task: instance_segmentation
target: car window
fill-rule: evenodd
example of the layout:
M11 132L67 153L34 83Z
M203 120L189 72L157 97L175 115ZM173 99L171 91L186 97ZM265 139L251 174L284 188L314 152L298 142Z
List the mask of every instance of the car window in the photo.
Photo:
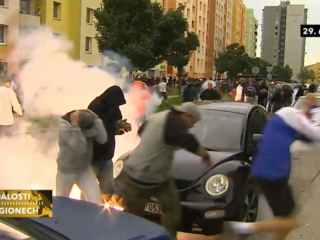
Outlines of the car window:
M201 144L203 146L209 149L220 151L239 151L241 148L241 142L244 123L245 119L245 115L230 112L209 110L201 110L202 119L189 131L195 135Z
M0 239L3 240L21 240L34 239L24 233L20 231L15 228L13 228L10 226L0 222Z
M248 136L249 148L251 148L254 146L250 143L252 143L252 138L254 134L262 134L264 127L267 121L266 115L260 110L256 110L251 116L248 127Z

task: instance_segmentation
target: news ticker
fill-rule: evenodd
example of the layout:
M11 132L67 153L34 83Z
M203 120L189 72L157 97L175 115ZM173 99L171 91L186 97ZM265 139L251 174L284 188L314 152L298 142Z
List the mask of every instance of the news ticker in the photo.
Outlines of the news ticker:
M52 190L0 190L0 217L30 218L52 217Z

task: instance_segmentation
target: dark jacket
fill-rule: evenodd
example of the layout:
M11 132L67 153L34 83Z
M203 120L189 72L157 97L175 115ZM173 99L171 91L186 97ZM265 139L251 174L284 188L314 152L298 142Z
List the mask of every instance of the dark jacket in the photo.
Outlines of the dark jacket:
M186 88L184 89L183 96L183 102L192 102L194 99L195 88L192 84L188 84Z
M104 144L100 144L94 141L93 150L93 161L103 161L112 160L114 155L115 147L115 137L118 132L117 121L122 120L122 114L119 106L124 105L126 102L124 95L120 87L116 86L112 86L106 90L106 91L96 98L89 104L88 109L89 109L98 115L98 117L102 120L108 136L108 141Z
M217 90L213 89L207 89L203 91L200 96L201 100L220 100L221 98L221 96Z
M304 91L302 87L300 86L299 85L298 90L295 96L295 100L298 100L298 98L304 95Z

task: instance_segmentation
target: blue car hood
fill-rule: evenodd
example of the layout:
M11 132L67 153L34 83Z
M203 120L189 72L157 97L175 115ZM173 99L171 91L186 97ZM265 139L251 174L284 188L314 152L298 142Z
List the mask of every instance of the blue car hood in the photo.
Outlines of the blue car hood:
M131 214L111 209L107 209L103 210L103 206L99 206L92 203L59 197L53 197L53 218L33 218L31 220L47 227L57 232L71 240L103 240L107 239L118 240L168 240L172 239L167 230L156 224Z

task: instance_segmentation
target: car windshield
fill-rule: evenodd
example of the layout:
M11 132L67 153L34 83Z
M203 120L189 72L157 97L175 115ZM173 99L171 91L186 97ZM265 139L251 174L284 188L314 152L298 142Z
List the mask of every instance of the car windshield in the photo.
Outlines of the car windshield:
M231 112L208 110L202 110L202 120L195 124L195 126L189 131L195 135L202 145L204 147L211 150L216 151L239 151L241 148L241 142L243 127L245 119L245 115Z
M306 102L306 98L300 98L294 103L293 107L294 105L294 108L300 109L304 108L302 107L305 106ZM320 106L320 98L317 98L318 106Z

